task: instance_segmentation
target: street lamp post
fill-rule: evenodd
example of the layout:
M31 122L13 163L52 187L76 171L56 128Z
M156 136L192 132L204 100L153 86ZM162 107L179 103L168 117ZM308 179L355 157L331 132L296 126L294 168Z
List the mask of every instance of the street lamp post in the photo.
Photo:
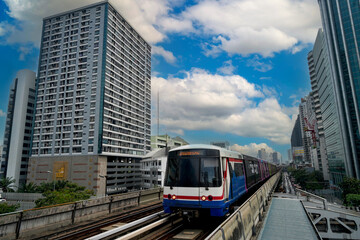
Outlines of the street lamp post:
M108 176L106 175L99 175L99 177L104 178L105 178L105 196L109 195L107 193L107 186Z
M53 180L54 184L53 182L53 191L55 191L55 180ZM52 173L52 171L47 171L47 173Z

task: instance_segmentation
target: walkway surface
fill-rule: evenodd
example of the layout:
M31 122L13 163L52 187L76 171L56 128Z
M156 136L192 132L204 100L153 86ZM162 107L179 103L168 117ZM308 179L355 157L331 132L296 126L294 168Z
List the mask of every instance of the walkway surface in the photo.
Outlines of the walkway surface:
M301 203L299 199L277 198L273 198L267 215L262 229L260 233L259 240L280 240L284 239L301 240L307 239L308 240L315 239L319 239L319 238L309 218L308 218L304 208Z

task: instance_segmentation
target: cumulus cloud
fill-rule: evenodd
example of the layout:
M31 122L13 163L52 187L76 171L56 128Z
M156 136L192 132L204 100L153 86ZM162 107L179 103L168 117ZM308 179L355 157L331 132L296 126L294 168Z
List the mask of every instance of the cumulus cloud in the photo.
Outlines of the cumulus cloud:
M267 64L263 59L262 61L258 55L255 55L255 56L247 61L247 66L255 68L253 69L260 72L265 72L270 71L273 67L272 68L272 63L271 61L267 61Z
M275 98L264 98L263 92L254 85L239 75L224 76L210 73L201 69L194 69L185 73L185 77L181 78L168 77L168 79L157 77L152 78L153 97L155 98L158 90L160 93L160 100L161 110L160 123L164 125L169 129L204 130L211 130L222 132L235 134L246 137L264 137L276 143L284 144L289 143L289 133L292 126L292 119L288 116Z
M197 34L203 37L203 48L207 56L216 55L223 51L232 54L248 55L256 53L268 58L275 53L284 50L289 50L294 53L301 50L305 43L313 42L318 28L321 26L318 8L316 1L310 0L244 0L240 1L224 0L210 0L194 1L193 5L186 6L183 0L168 1L164 0L110 0L110 2L149 43L156 44L164 41L169 33L177 33L181 35ZM39 0L35 1L25 0L4 0L9 9L8 15L17 20L17 24L5 27L6 23L0 23L0 36L6 36L7 43L33 43L38 47L40 38L42 18L61 12L77 8L92 3L98 2L98 0L85 0L81 1L65 0L60 1L54 0ZM182 11L175 13L172 8L185 6Z
M152 55L158 55L162 56L165 60L167 62L172 64L176 62L176 58L174 56L172 52L166 50L162 47L157 46L153 46L152 49Z
M4 111L0 109L0 117L6 117L6 112L4 112Z
M233 66L232 61L233 60L229 60L225 62L224 62L223 66L217 69L217 72L222 73L226 75L230 75L233 74L233 73L236 68Z
M213 46L208 48L211 51L221 49L231 54L240 54L245 56L253 53L257 53L265 57L272 56L274 52L290 49L294 48L300 42L313 42L317 31L321 25L317 2L312 0L244 0L240 1L220 0L204 0L193 6L188 8L183 14L187 19L191 19L194 23L203 33L217 36L216 41Z
M235 144L231 146L231 150L237 151L243 154L248 155L255 157L257 157L258 153L259 150L264 149L265 149L266 153L270 154L271 153L276 151L265 143L262 143L258 144L254 143L250 143L250 144L242 146L237 144Z
M65 0L60 1L54 0L36 0L38 1L22 0L15 1L9 0L4 0L9 9L8 14L11 18L17 19L19 23L11 28L6 30L6 41L9 43L26 43L31 42L38 46L40 41L42 18L50 16L62 12L78 8L90 4L100 2L97 0L85 0L81 1ZM110 0L110 2L149 43L155 43L163 41L166 36L158 30L155 27L160 20L165 21L164 19L168 14L172 6L165 0L121 0L123 1ZM5 35L3 26L0 23L0 33Z

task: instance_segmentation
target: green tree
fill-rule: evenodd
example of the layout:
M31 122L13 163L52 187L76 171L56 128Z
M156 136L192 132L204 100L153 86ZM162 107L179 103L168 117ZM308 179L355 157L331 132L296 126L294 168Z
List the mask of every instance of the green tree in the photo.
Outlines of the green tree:
M346 201L347 205L356 207L360 206L360 194L347 194L346 197Z
M310 173L305 170L307 169L291 169L290 167L289 171L291 175L295 178L295 182L301 186L301 188L309 190L322 189L324 188L324 181L322 173L319 171L314 171Z
M37 185L31 182L29 183L23 184L18 188L17 192L24 193L40 193L40 191Z
M59 181L55 183L55 191L53 191L53 184L51 190L48 190L50 186L51 185L43 185L44 189L48 189L43 193L44 198L36 200L35 203L36 203L36 207L40 207L53 205L70 202L89 199L94 193L90 190L88 190L84 187L78 185L74 183L72 183L68 181Z
M11 177L5 177L0 180L0 188L1 188L3 192L14 192L14 189L12 189L16 186L14 184L16 180Z
M19 207L20 206L19 204L13 205L11 205L5 202L1 202L3 203L0 203L0 214L2 214L16 211Z
M342 183L339 184L339 185L342 190L342 194L345 205L346 204L348 203L347 200L346 196L349 194L360 194L360 180L353 178L345 177Z

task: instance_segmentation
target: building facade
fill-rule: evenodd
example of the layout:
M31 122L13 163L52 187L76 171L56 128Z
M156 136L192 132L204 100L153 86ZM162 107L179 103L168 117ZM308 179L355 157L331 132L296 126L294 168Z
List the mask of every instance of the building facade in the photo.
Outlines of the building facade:
M316 110L321 116L321 121L317 114L318 124L321 122L323 126L323 131L319 130L319 142L320 146L325 145L326 162L322 160L324 179L327 180L331 180L336 183L340 182L346 174L345 169L345 147L346 142L344 142L342 131L342 127L340 125L339 103L335 94L335 87L331 71L330 60L325 37L322 29L319 29L313 49L309 54L313 61L312 70L309 71L314 73L310 74L312 89L317 90L319 101L320 109L316 108ZM328 177L326 174L326 166L328 169ZM311 68L311 64L309 64L309 68ZM322 147L320 151L324 151Z
M227 141L220 141L216 142L211 142L210 145L218 146L219 147L230 150L230 143Z
M140 160L150 149L151 101L151 47L128 23L110 3L105 1L45 18L43 24L37 86L37 96L35 122L32 148L31 181L36 182L63 178L72 180L97 192L104 192L103 186L107 181L107 193L116 192L141 187ZM77 166L83 166L81 170L75 170Z
M153 150L161 148L172 147L179 147L184 145L188 145L188 142L187 142L183 139L177 136L178 137L173 138L166 134L167 135L161 135L151 136L151 149Z
M259 159L266 160L268 159L268 152L267 154L266 149L262 148L259 150L258 149L258 154L257 156Z
M291 151L293 163L296 165L303 165L305 164L304 157L303 136L303 134L301 130L300 119L300 115L298 114L297 118L294 125L291 136Z
M36 73L30 70L25 69L19 71L16 76L11 85L10 90L5 128L4 137L4 141L2 157L3 157L2 167L2 171L6 177L13 178L15 181L14 185L18 187L26 182L28 169L28 164L31 151L31 137L35 100L35 85Z
M280 153L278 152L273 152L272 155L272 162L275 164L280 164L281 163L280 160Z
M359 131L360 123L359 109L360 103L360 10L360 2L357 0L318 0L320 8L325 38L329 55L330 70L333 81L335 96L337 104L340 123L341 137L344 144L344 158L329 159L329 169L335 184L342 181L343 176L347 176L360 178L360 166L359 162L360 150L360 135ZM338 153L334 152L335 156Z
M162 187L164 186L164 182L166 167L168 152L170 149L170 147L166 147L164 148L158 148L147 154L141 161L142 183L142 188L147 189L158 187Z
M301 98L301 102L299 105L299 116L302 139L303 144L302 144L304 151L304 164L308 166L312 165L311 154L312 145L311 142L311 136L310 132L307 131L306 121L311 103L311 98L310 100L308 95L307 97L303 98Z

